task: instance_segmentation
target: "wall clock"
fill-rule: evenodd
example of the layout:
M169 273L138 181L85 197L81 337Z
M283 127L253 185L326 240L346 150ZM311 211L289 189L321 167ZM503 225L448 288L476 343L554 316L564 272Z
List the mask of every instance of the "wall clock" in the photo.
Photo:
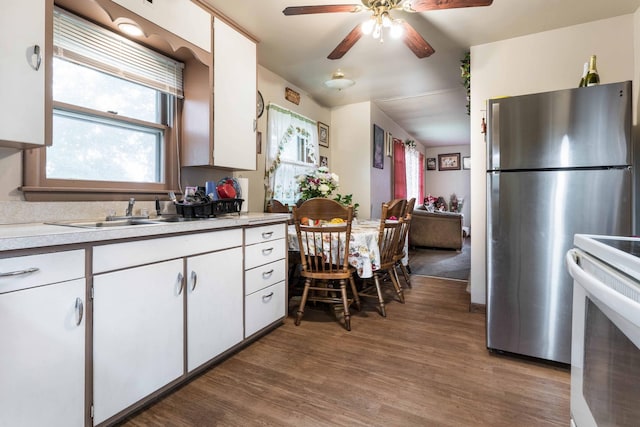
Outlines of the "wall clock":
M264 101L260 91L257 91L257 108L256 115L257 113L257 118L259 118L263 115L264 109Z

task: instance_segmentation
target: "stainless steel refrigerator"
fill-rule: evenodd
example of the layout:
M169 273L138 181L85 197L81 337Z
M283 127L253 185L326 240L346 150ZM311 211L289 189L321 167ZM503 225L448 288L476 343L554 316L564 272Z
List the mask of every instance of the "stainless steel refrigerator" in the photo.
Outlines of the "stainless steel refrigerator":
M564 264L564 256L573 245L573 234L629 235L632 230L632 203L631 82L618 83L491 100L488 104L487 161L487 347L491 350L513 353L570 364L572 293L572 281Z

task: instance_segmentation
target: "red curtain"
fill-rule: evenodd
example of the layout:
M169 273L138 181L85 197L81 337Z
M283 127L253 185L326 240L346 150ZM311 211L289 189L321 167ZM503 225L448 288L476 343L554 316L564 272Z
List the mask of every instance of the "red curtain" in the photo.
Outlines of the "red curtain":
M405 151L405 147L401 140L394 138L393 143L394 176L394 198L405 199L407 194L406 189L406 170Z
M425 161L425 157L421 152L419 155L419 192L418 197L416 201L416 205L421 204L423 204L422 203L424 199L424 179Z

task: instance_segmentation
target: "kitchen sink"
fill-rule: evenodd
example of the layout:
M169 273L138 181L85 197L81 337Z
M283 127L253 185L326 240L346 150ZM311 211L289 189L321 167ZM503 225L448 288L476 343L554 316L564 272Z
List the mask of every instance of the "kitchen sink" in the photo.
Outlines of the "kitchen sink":
M178 216L166 216L168 217L148 218L124 218L112 220L87 220L67 221L51 222L46 224L52 225L56 225L72 227L96 229L119 227L125 227L145 225L153 225L184 222L209 220L215 218L186 218Z
M46 224L84 228L92 228L97 229L101 228L124 227L144 225L150 225L162 223L156 220L144 219L120 219L118 220L110 220L88 221L65 221L48 223Z

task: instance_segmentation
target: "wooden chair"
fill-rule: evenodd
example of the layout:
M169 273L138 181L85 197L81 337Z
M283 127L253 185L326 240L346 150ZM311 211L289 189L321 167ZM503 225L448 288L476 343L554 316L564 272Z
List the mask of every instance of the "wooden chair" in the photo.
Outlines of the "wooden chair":
M403 221L402 229L398 243L398 247L396 252L394 266L396 273L396 277L398 277L397 270L399 268L408 287L411 287L409 271L402 261L407 255L405 250L411 223L412 215L416 202L416 198L412 198L406 203L405 210L402 215Z
M304 314L306 304L310 301L323 302L342 306L344 311L344 325L347 330L351 330L349 306L354 302L359 310L360 304L357 291L353 277L354 269L349 266L348 257L353 215L353 207L346 207L335 201L324 198L312 198L293 208L293 216L301 257L301 269L300 274L305 280L304 287L299 307L296 315L295 324L299 325ZM324 221L329 222L335 218L341 218L344 222L336 224L323 224L308 226L308 218L317 221ZM349 297L347 290L347 282L349 282L352 293Z
M407 201L404 199L395 199L387 203L388 209L386 214L381 217L387 219L393 216L397 218L404 216Z
M404 303L404 296L403 291L399 284L396 272L394 267L395 263L395 257L404 221L402 217L397 220L386 220L391 216L388 211L389 205L385 203L382 207L382 213L379 228L378 242L380 254L380 268L374 271L373 280L374 284L367 283L359 293L359 297L368 297L377 299L381 315L386 318L386 310L382 285L386 277L390 280L401 303Z

